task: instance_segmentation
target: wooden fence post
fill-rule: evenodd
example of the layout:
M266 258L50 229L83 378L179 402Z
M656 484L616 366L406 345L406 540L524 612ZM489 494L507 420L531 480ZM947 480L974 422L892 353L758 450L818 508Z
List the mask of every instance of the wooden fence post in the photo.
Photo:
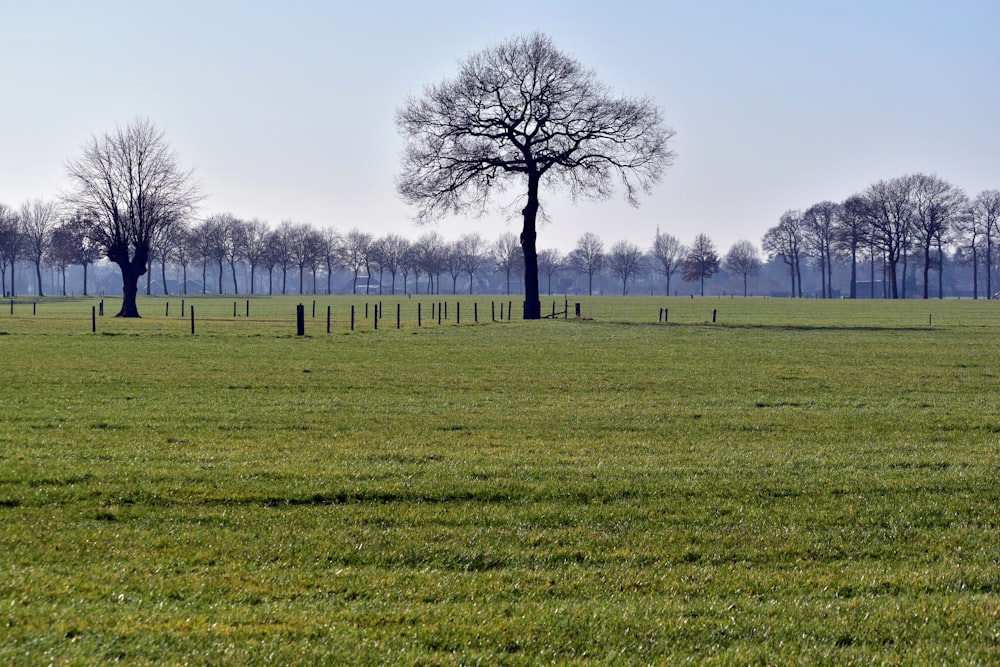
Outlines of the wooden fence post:
M305 336L304 309L304 304L298 304L296 312L297 316L297 336Z

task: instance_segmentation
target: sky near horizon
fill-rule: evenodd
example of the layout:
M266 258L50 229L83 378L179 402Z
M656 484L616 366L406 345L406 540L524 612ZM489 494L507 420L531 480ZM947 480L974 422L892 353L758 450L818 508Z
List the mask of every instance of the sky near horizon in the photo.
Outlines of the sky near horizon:
M677 158L653 192L632 209L620 195L610 200L569 202L561 193L542 192L548 219L539 231L539 247L570 251L583 233L596 232L608 246L621 239L649 248L658 228L688 244L697 233L707 233L722 254L740 238L756 243L784 212L826 200L841 201L875 181L917 172L939 175L971 195L1000 185L1000 0L723 0L655 1L513 0L503 3L178 0L167 3L99 0L0 0L4 36L0 41L0 202L16 207L30 198L54 198L69 185L64 166L91 137L147 116L164 134L182 166L192 168L206 196L201 214L227 212L276 224L286 220L346 231L355 227L379 236L394 232L413 239L432 229L451 239L475 230L488 239L521 227L498 210L482 218L459 216L419 228L393 189L402 145L393 117L408 96L420 96L425 85L453 77L464 57L514 36L540 30L621 96L653 98L676 133L672 143Z

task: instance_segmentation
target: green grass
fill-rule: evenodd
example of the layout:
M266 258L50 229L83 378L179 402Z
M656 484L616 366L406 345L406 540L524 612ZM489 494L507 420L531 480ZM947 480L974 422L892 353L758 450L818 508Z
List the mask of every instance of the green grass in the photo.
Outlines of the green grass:
M187 299L200 314L196 336L179 313L179 298L141 300L141 322L99 318L97 335L90 332L90 300L45 300L0 311L0 662L15 664L99 664L119 659L130 664L772 664L986 664L1000 662L1000 310L984 301L877 302L741 299L579 298L586 320L488 323L490 298L479 297L480 324L472 323L470 296L462 297L462 321L416 325L415 305L432 298L382 299L390 327L360 317L349 331L350 304L361 313L364 298L317 298L317 318L311 319L311 297L253 298L250 317L232 317L232 299ZM294 336L294 309L300 301L307 306L307 337ZM325 331L325 306L334 313L331 335ZM402 329L395 329L395 303L402 303Z

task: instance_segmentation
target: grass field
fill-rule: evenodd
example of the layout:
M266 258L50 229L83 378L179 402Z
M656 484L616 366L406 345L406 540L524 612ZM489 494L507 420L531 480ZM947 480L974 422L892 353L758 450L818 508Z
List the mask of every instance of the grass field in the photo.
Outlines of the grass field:
M362 297L319 297L283 298L243 298L187 298L197 311L195 336L176 298L140 300L141 321L98 318L92 334L91 299L51 299L0 306L0 664L505 664L998 664L1000 648L1000 303L982 301L887 302L576 297L585 319L492 322L490 297L461 299L461 324L456 324L455 297L442 295L432 303L450 302L448 318L430 320L431 297L384 298L378 331ZM306 304L306 337L295 336L295 307Z

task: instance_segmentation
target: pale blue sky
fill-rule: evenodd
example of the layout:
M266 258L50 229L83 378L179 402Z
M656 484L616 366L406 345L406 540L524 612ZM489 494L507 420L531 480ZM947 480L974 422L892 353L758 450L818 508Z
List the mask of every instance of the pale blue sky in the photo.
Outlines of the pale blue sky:
M556 195L545 199L551 220L540 232L539 245L569 251L583 232L596 232L609 244L622 239L649 246L658 226L686 242L705 231L723 252L737 239L758 240L787 208L803 208L825 199L842 200L875 180L917 171L936 173L970 193L1000 187L1000 0L680 1L387 2L221 1L147 2L0 0L0 100L0 201L16 206L28 198L53 197L67 184L63 166L91 136L144 115L162 129L184 165L194 167L207 196L202 213L228 212L277 224L284 220L416 237L423 233L392 189L401 145L393 115L406 96L453 74L464 56L517 34L541 31L624 96L652 96L675 131L676 164L638 210L616 200L570 204ZM434 227L448 239L475 230L490 238L520 226L499 216L475 220L449 219Z

